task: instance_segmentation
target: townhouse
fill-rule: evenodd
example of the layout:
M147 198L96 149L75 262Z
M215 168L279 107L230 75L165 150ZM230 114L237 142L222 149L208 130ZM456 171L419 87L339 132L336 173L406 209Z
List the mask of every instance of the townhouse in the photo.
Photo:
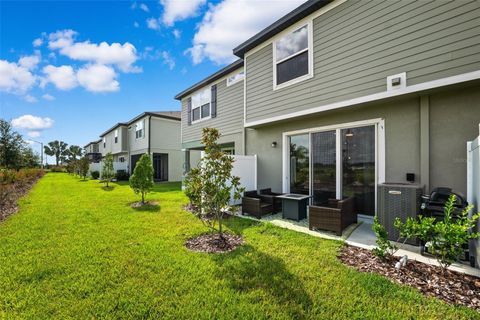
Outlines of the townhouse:
M93 141L84 146L85 154L85 156L91 161L89 162L97 163L101 161L102 157L102 155L100 151L100 145L101 139L95 141Z
M330 199L355 195L356 213L371 216L376 213L378 185L385 182L418 183L427 194L435 187L449 187L465 195L467 191L467 142L477 138L480 119L480 1L410 1L312 0L305 3L235 48L233 52L240 60L176 96L182 103L182 146L187 154L190 148L202 148L198 143L199 130L205 126L217 126L224 135L235 133L235 154L257 155L257 173L258 189L270 188L277 191L311 195L311 205L323 205ZM233 75L233 65L243 67L238 92L227 86L228 76ZM202 118L203 102L215 105L216 117ZM211 93L210 100L201 94L207 95L209 89ZM221 127L228 122L230 127Z
M154 169L154 177L155 181L182 181L183 167L180 134L181 130L180 117L180 112L176 111L166 111L164 112L145 112L139 115L127 122L118 123L100 135L100 140L90 143L85 146L85 151L90 158L94 158L98 160L111 153L113 157L115 171L124 171L131 174L135 167L136 163L142 155L146 153L151 155ZM97 170L100 165L96 165Z

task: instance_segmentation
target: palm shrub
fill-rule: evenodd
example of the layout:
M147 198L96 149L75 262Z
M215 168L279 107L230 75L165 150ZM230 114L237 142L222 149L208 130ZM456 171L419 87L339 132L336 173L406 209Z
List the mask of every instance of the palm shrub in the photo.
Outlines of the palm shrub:
M141 203L145 205L145 195L153 189L154 184L153 177L154 171L151 158L149 154L144 154L137 162L133 173L129 180L130 186L136 194L140 193L142 198Z
M388 234L383 225L379 223L378 217L374 217L374 222L372 226L372 230L373 230L377 238L376 243L377 247L372 250L373 254L380 258L380 259L385 260L386 258L391 256L398 250L397 246L388 240Z
M111 153L108 153L105 157L102 167L101 176L102 181L106 183L106 187L108 187L110 182L115 176L115 174L113 166L113 157Z
M436 222L435 218L419 216L418 218L407 218L406 222L402 223L398 217L394 224L400 231L401 236L407 238L417 238L428 244L429 251L433 254L444 272L453 262L458 260L463 253L463 246L473 239L480 238L480 233L471 232L480 216L480 213L472 214L469 218L468 213L472 210L473 206L469 206L461 211L456 218L452 216L456 199L456 195L451 195L445 205L444 212L444 219Z
M184 183L185 187L185 192L190 201L191 207L191 211L208 227L214 231L218 232L219 236L223 239L223 218L225 214L232 212L232 208L229 204L232 195L235 200L239 200L244 188L240 188L240 178L232 175L234 158L222 152L217 142L220 136L219 130L212 128L203 128L202 137L202 143L205 147L205 153L196 168L192 168L186 176Z

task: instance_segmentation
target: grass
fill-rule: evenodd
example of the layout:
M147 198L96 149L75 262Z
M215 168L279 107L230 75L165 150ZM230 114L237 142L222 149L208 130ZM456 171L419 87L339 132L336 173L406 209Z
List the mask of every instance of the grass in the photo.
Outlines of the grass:
M246 244L232 253L215 255L190 252L184 246L185 239L206 232L205 227L191 215L181 209L186 200L178 183L158 184L147 199L159 201L159 206L145 211L132 209L129 205L139 199L126 184L113 184L113 190L105 191L97 181L82 182L78 179L61 173L51 173L46 175L20 203L20 211L0 224L0 318L30 318L34 319L59 318L100 318L123 319L152 318L175 319L450 319L480 319L480 314L463 307L453 307L433 298L426 298L413 289L396 285L377 275L360 273L341 264L336 258L341 242L325 240L244 219L228 219L227 226L230 231L244 235Z

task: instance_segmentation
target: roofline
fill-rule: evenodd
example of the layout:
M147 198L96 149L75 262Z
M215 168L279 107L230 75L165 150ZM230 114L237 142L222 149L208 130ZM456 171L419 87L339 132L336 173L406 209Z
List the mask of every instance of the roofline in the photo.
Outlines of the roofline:
M243 59L239 59L223 68L211 75L181 92L177 94L174 98L177 100L179 100L200 88L213 82L219 79L237 69L244 66Z
M98 143L102 141L101 139L97 139L99 140L92 141L83 146L83 148L85 148L90 145L93 144L94 144Z
M103 137L104 136L115 129L122 126L126 126L129 124L127 123L118 123L116 124L112 127L106 131L101 134L100 137Z
M254 48L290 26L304 18L328 4L334 0L309 0L301 5L278 20L233 49L233 54L242 59L243 59L246 52Z
M127 126L131 125L131 124L139 119L144 117L147 116L151 116L159 118L163 118L173 120L181 121L181 118L172 116L164 115L157 114L153 112L144 112L132 119L126 123ZM169 111L164 111L167 112ZM179 112L178 110L177 112Z

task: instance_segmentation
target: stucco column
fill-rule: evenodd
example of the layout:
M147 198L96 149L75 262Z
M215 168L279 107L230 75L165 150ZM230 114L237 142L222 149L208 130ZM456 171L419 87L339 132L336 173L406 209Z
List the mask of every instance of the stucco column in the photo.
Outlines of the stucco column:
M428 193L430 192L430 152L429 135L430 137L429 120L429 95L424 95L420 97L420 183L425 186L425 192Z

